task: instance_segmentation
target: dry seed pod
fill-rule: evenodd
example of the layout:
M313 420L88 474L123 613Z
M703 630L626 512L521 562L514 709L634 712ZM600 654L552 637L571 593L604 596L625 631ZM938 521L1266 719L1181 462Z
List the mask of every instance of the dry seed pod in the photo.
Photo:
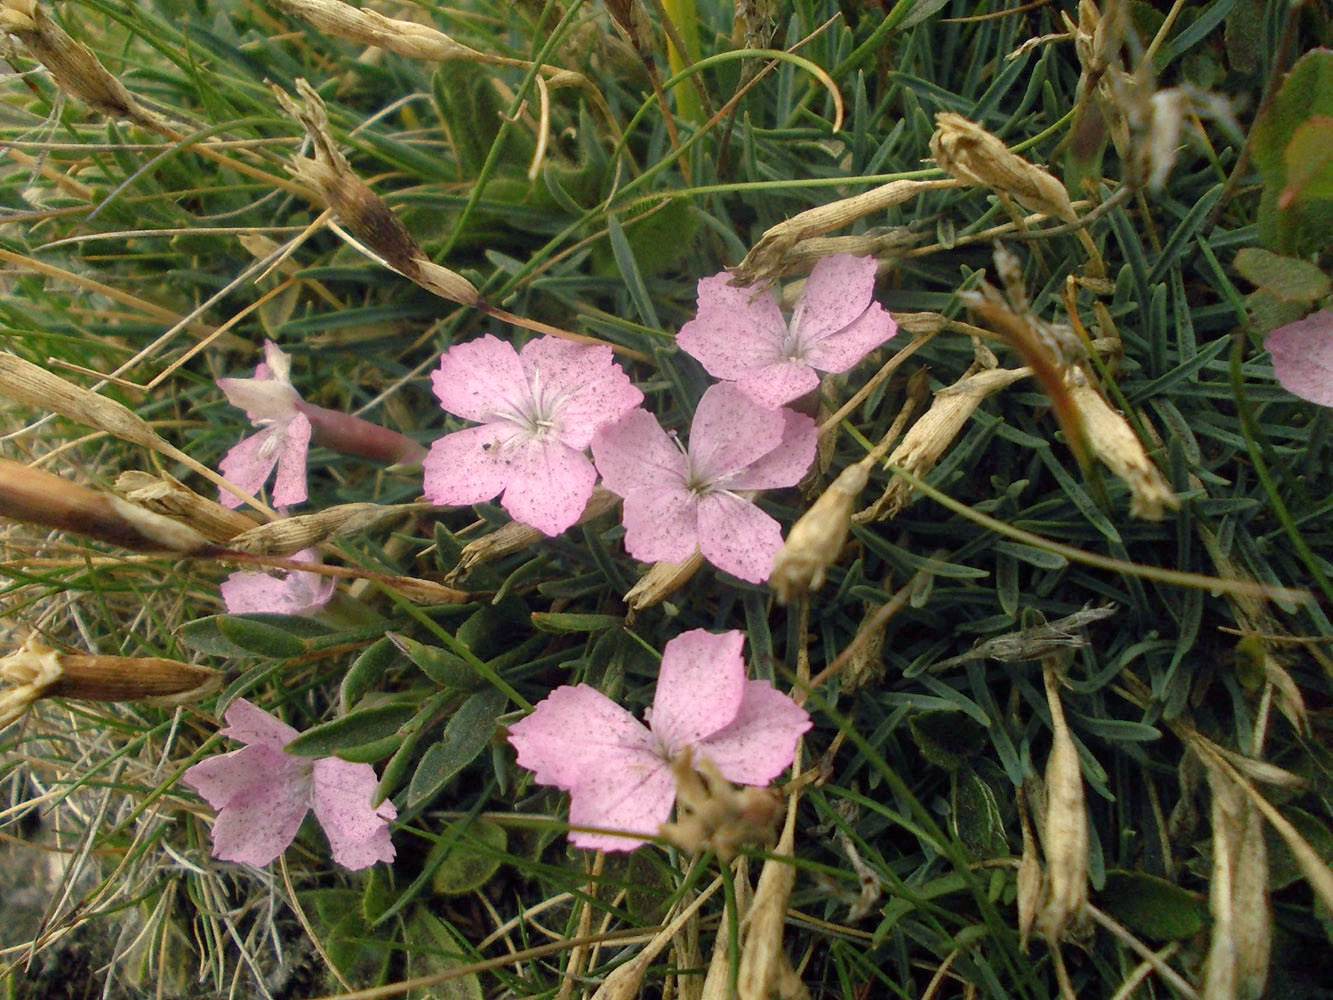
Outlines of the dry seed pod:
M661 562L654 564L625 595L624 599L631 618L639 611L656 606L685 584L703 567L704 557L697 551L685 560L673 563Z
M435 508L431 503L414 503L395 505L381 505L370 503L353 503L336 506L312 513L288 517L257 526L231 539L228 546L233 550L257 555L294 553L322 542L331 537L353 534L370 528L384 520L405 514Z
M1022 852L1016 879L1018 926L1021 950L1026 953L1028 939L1035 926L1044 885L1044 876L1038 857L1037 847L1026 805L1026 797L1022 787L1017 787L1016 794L1022 837Z
M763 866L751 906L742 930L743 935L737 984L737 996L742 1000L769 1000L778 984L783 981L782 968L787 961L783 940L788 905L794 884L796 868L793 862L796 809L796 799L795 795L789 800L787 820L778 843Z
M1002 140L962 116L952 112L941 112L936 115L937 128L929 143L937 166L966 183L988 187L1013 198L1029 209L1057 217L1071 223L1077 221L1068 193L1062 183L1045 170L1009 150Z
M549 537L537 529L517 521L511 521L498 529L465 545L462 550L457 566L448 574L447 579L451 584L461 581L475 568L488 562L523 550ZM584 510L576 523L582 523L591 520L612 509L621 500L617 495L597 484L594 489Z
M842 693L851 693L878 682L884 677L886 669L882 653L884 639L888 621L887 616L877 625L873 624L886 605L866 603L864 607L864 617L855 635L861 636L869 625L873 625L863 642L856 647L841 674L840 689Z
M783 546L776 554L768 582L781 604L785 604L822 586L827 568L837 561L845 543L853 507L868 481L870 465L863 461L845 468L804 515L792 527Z
M230 509L217 502L197 494L166 473L158 475L133 470L119 474L114 487L128 500L153 512L181 520L215 542L224 542L258 525L255 519L240 511Z
M693 759L688 750L672 759L671 768L677 791L677 820L660 825L659 835L692 855L712 849L724 864L729 863L740 847L748 844L769 845L774 841L774 827L781 810L782 800L780 792L768 787L752 786L738 787L730 783L707 758Z
M1058 690L1056 657L1048 656L1042 660L1046 692L1051 714L1053 740L1045 776L1046 798L1045 819L1042 828L1047 867L1046 889L1037 923L1053 948L1057 946L1060 936L1067 926L1081 922L1086 901L1089 836L1080 761L1065 719Z
M0 679L14 686L0 689L0 728L12 722L34 701L42 698L59 697L104 702L154 700L182 703L197 701L221 687L222 674L210 668L157 657L130 657L59 653L30 637L18 651L0 658Z
M59 88L100 113L113 118L151 125L155 120L137 102L127 89L104 67L88 47L72 38L50 18L36 0L0 0L0 30L17 37L31 55L45 67Z
M195 555L213 554L219 549L203 535L188 526L113 496L92 490L55 475L0 458L0 516L86 536L137 551L170 551Z

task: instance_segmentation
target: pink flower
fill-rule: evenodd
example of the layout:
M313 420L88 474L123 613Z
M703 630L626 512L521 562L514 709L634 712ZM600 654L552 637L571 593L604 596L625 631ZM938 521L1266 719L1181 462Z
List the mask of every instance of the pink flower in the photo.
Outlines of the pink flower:
M1275 374L1280 384L1292 393L1322 406L1333 407L1333 309L1326 309L1300 320L1277 328L1268 334L1265 344L1271 355Z
M424 462L424 493L434 504L467 505L491 499L503 491L502 505L515 519L554 537L577 521L591 495L597 473L584 453L598 427L635 407L644 397L612 359L610 347L582 345L547 336L530 341L519 351L492 335L447 350L433 379L434 390L444 410L482 425L449 434L434 442Z
M288 754L283 747L298 735L297 731L242 698L227 708L222 735L246 744L244 748L204 760L187 769L182 778L219 813L212 828L213 856L222 860L263 866L279 856L295 837L307 811L313 809L331 844L334 861L354 871L380 861L391 862L395 855L387 824L398 815L391 801L370 806L377 780L371 765L332 758L305 758Z
M808 278L789 322L784 321L777 301L771 292L731 286L727 272L698 281L698 315L680 329L676 344L699 360L712 377L735 381L743 391L765 407L777 407L818 387L818 372L843 373L858 363L866 354L894 336L898 328L889 314L872 298L876 267L874 258L840 254L819 260Z
M646 715L647 727L590 685L562 686L536 706L532 714L510 728L510 741L516 749L518 764L534 771L536 782L571 791L570 824L624 830L626 835L571 831L570 840L575 846L606 850L630 850L643 844L669 816L676 792L669 762L688 747L696 760L706 756L730 782L765 786L792 763L798 738L812 726L806 711L765 681L747 680L741 652L744 635L738 631L715 634L693 629L666 643L652 709Z
M710 386L698 403L692 423L689 450L683 452L646 410L638 409L599 431L593 442L593 453L604 485L624 498L625 547L631 556L644 561L681 561L697 549L716 567L755 584L765 580L783 540L779 524L739 492L790 486L798 482L814 458L817 433L813 419L788 409L769 409L757 403L731 383Z
M221 473L234 484L252 495L257 493L276 466L277 472L271 498L274 506L286 506L303 502L307 498L306 457L312 431L310 420L300 410L301 398L290 382L290 358L270 340L265 340L265 362L256 367L254 379L218 378L217 383L232 404L245 410L252 423L261 428L259 432L244 439L227 452L220 464ZM219 502L230 508L239 507L242 501L228 491L219 491Z
M279 570L281 577L262 572L241 571L232 573L219 587L227 610L231 614L254 613L270 613L296 615L326 605L331 598L335 588L335 580L311 572ZM299 551L290 557L293 561L319 563L319 556L314 548Z

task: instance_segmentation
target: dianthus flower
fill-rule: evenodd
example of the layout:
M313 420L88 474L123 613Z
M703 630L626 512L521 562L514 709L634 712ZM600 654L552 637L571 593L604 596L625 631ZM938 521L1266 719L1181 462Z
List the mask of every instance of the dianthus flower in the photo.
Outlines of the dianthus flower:
M780 524L740 493L795 485L814 459L817 433L813 419L788 409L770 409L760 405L731 383L712 385L700 399L693 420L688 451L683 451L648 412L639 408L599 431L591 447L605 487L622 496L626 551L638 560L676 562L690 557L697 548L716 567L752 583L765 581L782 540Z
M1301 320L1278 327L1267 335L1265 345L1271 354L1275 375L1280 384L1291 393L1322 406L1333 407L1333 309L1326 309Z
M315 573L297 570L280 570L278 576L263 572L242 571L234 572L219 586L227 611L232 614L251 613L270 613L296 615L326 605L331 598L335 588L335 580ZM318 553L312 548L293 553L292 561L319 563Z
M798 738L812 726L809 714L766 681L747 680L741 652L744 636L739 630L716 634L694 629L673 639L665 645L653 707L645 714L646 726L600 692L586 684L558 687L509 732L520 765L534 771L535 781L571 792L570 825L618 830L624 834L571 831L570 840L575 846L614 851L637 848L668 819L676 795L670 761L688 751L695 762L705 758L729 781L750 785L766 785L792 764Z
M262 866L277 858L294 839L307 811L312 808L330 843L334 861L354 871L396 857L387 824L398 815L391 801L370 806L377 780L371 765L332 758L297 757L283 749L299 732L245 700L239 698L227 708L222 735L246 744L243 748L201 761L187 769L182 778L218 812L212 830L213 856L222 860Z
M300 396L290 382L290 357L269 340L265 340L265 361L257 366L253 379L223 378L216 381L232 405L242 408L260 431L244 439L229 450L220 463L220 471L231 482L252 495L257 493L276 466L277 472L271 497L274 506L287 506L303 502L307 498L306 458L312 431L310 420L299 410ZM223 489L219 494L219 502L230 508L240 507L242 500Z
M849 370L869 352L894 336L898 328L890 315L872 298L876 268L874 258L840 254L821 259L814 267L788 321L784 320L777 300L770 291L749 287L732 287L728 272L699 280L697 317L680 328L676 344L700 361L711 376L736 382L750 397L766 407L778 407L818 387L820 372L840 373Z
M596 480L595 468L584 453L598 427L635 407L644 397L612 359L611 347L576 344L549 336L531 340L519 351L491 334L447 350L432 378L435 392L444 410L481 425L450 433L434 442L424 462L424 493L434 504L463 505L489 500L502 492L501 504L515 519L553 537L572 525L584 510Z

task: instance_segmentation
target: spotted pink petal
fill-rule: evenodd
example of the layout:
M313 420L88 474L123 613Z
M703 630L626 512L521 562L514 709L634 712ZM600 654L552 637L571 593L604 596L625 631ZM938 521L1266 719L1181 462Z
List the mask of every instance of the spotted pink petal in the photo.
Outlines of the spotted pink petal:
M857 364L869 353L896 335L898 329L895 320L877 303L873 303L848 326L811 345L805 352L806 361L817 370L833 373L845 372Z
M1333 407L1333 309L1326 309L1300 320L1277 328L1268 334L1265 344L1271 355L1275 374L1279 383L1291 393L1322 406Z
M812 270L802 290L792 324L802 345L811 345L846 328L860 317L871 303L877 267L875 259L868 256L860 257L849 254L838 254L820 259Z
M700 628L675 636L664 649L650 721L651 730L668 753L672 754L726 727L736 716L741 707L745 681L745 667L741 653L744 637L738 630L715 635Z
M219 464L219 468L223 476L239 488L252 495L257 495L279 459L280 447L276 438L280 432L276 426L271 426L245 438L227 452ZM243 501L228 491L219 490L219 502L231 509L238 508Z
M307 498L307 454L312 431L311 423L305 415L298 413L285 424L282 431L281 445L277 460L277 472L271 496L273 505L277 507L289 506L304 502Z
M505 489L509 476L509 469L501 454L502 445L514 436L515 428L502 424L485 424L447 434L433 442L423 464L425 496L434 503L442 505L468 505L492 499Z
M697 477L710 483L720 481L730 486L729 476L772 451L782 440L784 421L780 411L759 405L733 384L722 382L710 386L699 400L691 427L689 445L690 463Z
M281 576L258 572L240 571L231 574L219 587L227 610L230 614L263 613L299 615L323 606L330 600L335 588L335 581L331 578L314 573L299 571L281 571ZM317 553L312 548L293 554L293 561L318 562Z
M334 861L351 870L359 870L380 861L391 862L396 856L387 825L397 815L395 807L386 800L373 809L370 803L378 781L370 764L349 762L334 758L323 758L314 761L312 803L314 812L330 843Z
M271 714L259 708L245 698L236 698L224 712L224 721L228 724L220 732L221 736L249 745L258 744L279 751L299 735L298 731Z
M752 502L728 493L716 492L701 498L698 510L699 549L707 560L719 569L752 583L762 583L768 579L774 557L783 544L780 524Z
M739 377L736 384L745 394L759 405L769 408L779 407L816 389L819 385L819 375L804 358L778 359L770 364L750 370Z
M747 466L728 480L729 486L736 490L763 490L793 486L800 482L814 461L818 440L817 426L812 418L785 407L781 412L784 420L782 437L779 444L760 459Z
M515 520L536 528L549 536L558 535L576 522L587 505L597 478L593 464L582 451L566 446L553 437L501 446L501 459L508 463L509 479L501 500L503 506Z
M221 860L263 866L277 858L293 840L309 807L308 776L304 787L293 783L274 782L266 784L256 783L227 801L219 810L212 830L213 856Z
M683 325L676 338L677 345L700 361L708 373L716 378L736 380L750 370L777 362L782 358L782 345L787 326L773 293L763 286L734 287L729 284L732 276L726 272L701 279L698 284L698 312L696 318Z
M678 488L685 480L686 461L682 452L672 441L652 414L642 409L633 409L618 420L599 428L592 442L592 451L604 486L623 497L640 487Z
M519 356L510 343L488 334L476 340L454 345L442 356L439 369L432 373L432 383L436 395L445 410L467 420L487 421L504 400L527 395L527 379Z
M699 546L698 501L680 484L673 486L652 486L631 491L623 500L622 519L625 531L624 546L631 557L644 562L678 562L689 558Z
M243 409L252 420L262 419L279 420L289 419L296 411L296 406L300 399L299 395L291 385L272 379L251 378L253 379L221 378L215 382L226 396L231 405Z
M646 838L657 835L659 826L669 818L675 795L674 779L666 760L657 758L611 762L587 775L572 791L569 818L571 826L585 826L626 831L631 837L571 830L569 841L577 847L610 851L628 851L642 845Z
M565 445L580 451L588 447L597 429L636 407L643 399L642 393L615 362L611 347L578 344L552 337L543 337L528 342L519 354L525 369L534 378L539 390L555 392L560 398L558 436Z
M776 690L767 681L747 680L745 684L742 703L736 717L725 727L710 735L699 744L698 752L709 759L728 780L741 784L766 785L792 765L798 738L812 727L812 722L807 712L786 695Z
M527 717L509 728L509 742L516 748L518 764L532 771L537 782L569 790L606 764L618 767L630 762L644 763L654 756L654 743L649 730L628 712L590 685L556 687Z

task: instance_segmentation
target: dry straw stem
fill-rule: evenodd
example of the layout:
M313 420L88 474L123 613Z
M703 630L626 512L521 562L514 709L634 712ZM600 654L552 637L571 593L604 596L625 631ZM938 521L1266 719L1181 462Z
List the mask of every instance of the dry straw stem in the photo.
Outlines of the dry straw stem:
M768 229L737 267L733 269L739 284L767 281L790 270L787 257L800 242L841 228L861 218L904 202L926 191L959 186L954 179L928 180L906 179L890 182L857 195L804 211Z
M605 978L593 996L593 1000L634 1000L641 995L642 981L646 973L661 952L672 943L673 939L695 915L701 907L723 884L722 879L718 877L654 936L634 958L617 968Z
M544 540L547 536L538 530L520 522L510 522L489 534L474 540L463 547L457 566L445 578L452 584L461 581L476 567L499 558L524 550ZM584 510L576 523L585 523L614 508L621 500L616 494L599 485L595 488Z
M731 920L724 917L720 924L713 946L713 950L700 994L700 1000L733 1000L733 994L730 988L730 961L731 945L730 934ZM736 908L735 921L738 927L742 924L748 913L752 896L749 874L749 859L743 855L734 861L732 866Z
M660 562L653 565L634 585L625 595L624 600L628 608L630 622L638 612L657 605L685 584L702 568L705 559L697 549L691 556L680 562Z
M22 522L74 533L137 551L168 551L192 555L209 555L219 550L208 538L186 525L113 496L90 489L53 474L0 457L0 515Z
M1026 796L1023 788L1019 786L1015 790L1022 837L1022 853L1016 876L1016 900L1020 949L1026 954L1028 940L1035 926L1044 884L1044 876L1038 856L1038 850L1027 807Z
M1089 840L1082 776L1078 753L1065 719L1058 689L1059 657L1048 655L1042 659L1043 674L1052 723L1052 746L1045 774L1046 803L1042 833L1047 866L1043 899L1036 921L1053 950L1057 949L1060 936L1068 925L1083 923L1087 889L1087 863Z
M155 474L134 470L121 473L116 479L115 488L128 500L156 513L182 521L214 542L225 542L257 526L259 522L243 512L230 509L191 490L166 473Z
M73 420L159 453L186 466L221 488L241 498L252 507L270 518L276 516L272 510L231 484L221 476L160 437L147 423L121 404L62 379L41 367L11 354L0 352L0 394L41 411L53 411Z
M1091 384L1082 366L1070 370L1066 380L1069 397L1078 414L1085 440L1096 457L1129 488L1131 495L1130 515L1146 519L1161 520L1166 508L1176 509L1179 505L1178 500L1124 417L1109 405L1098 390Z
M763 865L751 906L742 926L742 941L737 982L737 997L741 1000L767 1000L786 977L784 973L791 967L782 943L788 905L795 879L794 849L795 827L799 794L792 794L789 799L786 821L777 845Z
M1015 369L981 369L974 366L955 383L938 391L926 413L910 428L901 442L888 457L887 462L917 476L928 473L984 400L994 393L1031 375L1032 371L1028 366ZM912 495L912 489L902 478L895 476L879 499L868 508L853 515L852 520L857 523L893 517L906 507Z
M353 534L370 529L385 520L423 511L436 509L434 504L426 502L386 505L363 502L335 506L316 512L279 519L243 532L229 540L228 547L233 550L257 555L293 553L318 544L329 538Z
M197 701L221 687L221 674L209 668L157 657L131 657L60 653L30 636L18 650L0 658L0 680L11 686L0 688L0 729L14 721L37 699L59 697L104 702L120 701L165 700L175 705Z

